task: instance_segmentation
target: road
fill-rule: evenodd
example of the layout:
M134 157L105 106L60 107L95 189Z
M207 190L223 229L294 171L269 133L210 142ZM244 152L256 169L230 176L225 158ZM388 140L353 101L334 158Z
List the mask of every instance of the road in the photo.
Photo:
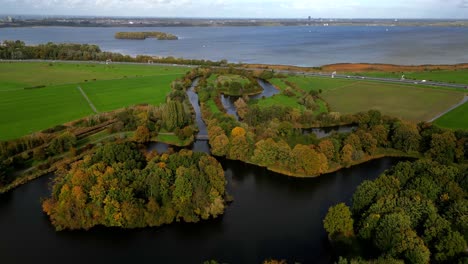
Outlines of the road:
M431 119L428 121L427 122L431 123L433 122L444 115L456 108L462 105L467 102L468 102L468 95L465 95L465 96L461 102L455 105L443 112L439 114L435 117Z
M427 86L441 87L461 89L468 91L468 84L460 84L441 82L425 81L424 83L422 80L418 81L414 80L405 80L390 78L364 77L362 76L346 75L336 74L333 78L342 79L364 80L373 81L384 82L388 83L411 84L415 85L415 84ZM51 60L0 60L0 61L15 62L45 62L49 63L53 62L68 63L95 64L104 64L107 62L97 61L73 61ZM172 64L160 63L151 63L151 64L131 62L111 62L111 64L141 65L156 66L164 66L181 67L194 68L200 66L198 65ZM291 74L300 75L310 76L325 77L331 78L331 73L321 73L297 71L283 70L273 70L277 73ZM241 69L253 71L256 70L269 70L262 68L254 68L234 67L237 69ZM215 66L211 68L225 69L230 67Z

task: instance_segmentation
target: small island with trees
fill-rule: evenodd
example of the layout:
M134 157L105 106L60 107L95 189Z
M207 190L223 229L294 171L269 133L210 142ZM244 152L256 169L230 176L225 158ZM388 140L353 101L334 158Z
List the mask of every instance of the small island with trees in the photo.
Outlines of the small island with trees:
M152 31L153 32L118 32L115 34L115 38L118 39L126 39L139 40L143 40L147 38L155 38L159 40L178 40L178 36L169 33Z

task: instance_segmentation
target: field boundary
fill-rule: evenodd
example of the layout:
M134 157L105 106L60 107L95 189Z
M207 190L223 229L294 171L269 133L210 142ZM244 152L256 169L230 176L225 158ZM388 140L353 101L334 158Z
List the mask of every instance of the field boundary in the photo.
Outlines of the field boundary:
M82 90L81 86L77 86L77 88L88 103L92 110L97 114L99 113L94 105L83 90Z
M439 114L433 118L428 121L430 123L435 121L446 114L455 109L459 107L467 102L468 102L468 95L465 95L461 102L458 103L454 105L445 111Z

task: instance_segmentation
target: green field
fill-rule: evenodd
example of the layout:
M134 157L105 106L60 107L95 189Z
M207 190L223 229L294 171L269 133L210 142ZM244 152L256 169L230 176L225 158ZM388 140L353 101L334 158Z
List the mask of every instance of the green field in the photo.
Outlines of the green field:
M234 82L238 82L242 84L243 85L248 84L250 81L246 78L242 76L238 75L229 74L227 75L219 75L216 80L218 82L224 83L227 82L229 83Z
M171 90L170 84L175 78L182 76L177 74L175 75L153 76L133 78L129 78L117 80L112 80L100 81L89 83L82 83L81 86L95 106L99 111L103 112L125 107L136 104L143 103L158 105L165 102L166 96Z
M468 103L465 103L436 120L434 123L442 127L454 129L468 129Z
M167 95L170 91L170 83L178 77L182 76L186 69L178 67L166 67L147 65L115 65L115 68L106 68L106 65L98 65L91 67L87 64L70 64L66 63L60 64L60 71L55 65L50 67L45 63L0 63L0 116L0 140L6 140L15 138L71 121L93 114L92 109L76 87L81 86L89 98L99 111L108 111L136 104L147 103L157 105L164 102ZM25 89L17 87L29 86L43 83L47 80L50 86L37 89ZM98 81L83 82L83 76L92 77L97 77ZM116 77L150 75L151 76L115 79ZM67 83L75 81L70 84L51 85L55 83ZM112 80L98 80L107 78ZM6 75L4 71L11 73ZM76 73L72 70L76 68Z
M330 111L350 114L372 109L379 110L385 114L413 121L425 121L430 119L459 102L463 97L463 91L453 89L439 88L411 85L386 83L361 80L334 79L322 77L315 77L294 76L283 79L274 79L270 80L274 85L282 89L286 87L285 80L294 83L301 89L305 91L315 90L317 91L322 90L321 96L331 107Z
M455 70L451 71L447 70L439 70L416 72L376 72L354 73L343 73L349 75L354 75L371 77L392 78L400 79L402 75L405 75L405 79L423 80L444 82L451 83L468 84L468 69L463 69L459 70Z
M461 101L463 97L463 93L455 91L435 89L413 87L401 85L367 82L354 82L356 83L332 89L325 90L321 96L329 103L332 111L343 113L354 113L373 109L378 110L385 114L412 121L426 121Z
M0 91L19 89L41 85L48 86L62 84L80 83L85 81L117 79L124 78L160 75L184 74L189 68L181 67L146 65L145 64L139 65L115 64L108 65L95 63L52 63L30 62L26 63L8 62L0 62Z
M76 87L76 85L59 85L40 89L26 90L20 90L4 92L0 92L0 140L5 140L18 137L86 116L93 113L91 109Z

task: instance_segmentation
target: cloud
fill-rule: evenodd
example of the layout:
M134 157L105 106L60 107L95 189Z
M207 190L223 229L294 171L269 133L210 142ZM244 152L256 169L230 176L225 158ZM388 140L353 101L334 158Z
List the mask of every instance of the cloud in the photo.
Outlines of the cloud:
M386 1L364 0L240 0L0 0L1 13L28 14L105 15L150 16L217 17L302 17L310 15L314 17L344 17L351 18L356 17L369 18L394 16L398 18L406 17L411 18L468 18L468 12L464 9L468 8L468 0L398 0Z
M468 0L461 0L458 6L458 7L463 8L468 8Z

